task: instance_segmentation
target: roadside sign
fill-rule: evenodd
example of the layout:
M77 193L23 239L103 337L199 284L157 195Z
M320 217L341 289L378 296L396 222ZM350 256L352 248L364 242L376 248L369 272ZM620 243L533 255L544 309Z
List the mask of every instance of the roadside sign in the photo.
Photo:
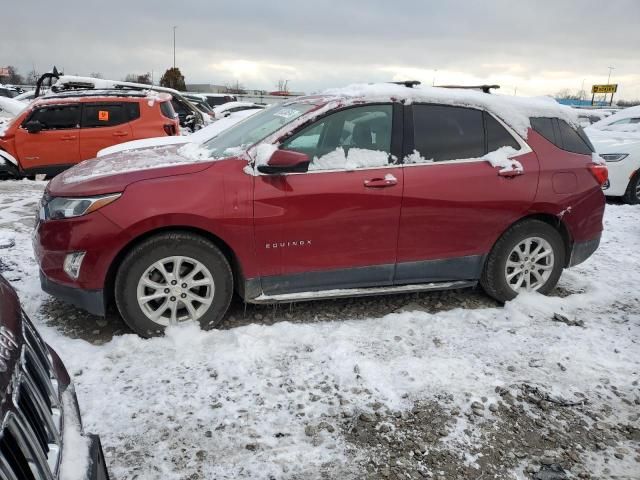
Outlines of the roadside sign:
M0 77L5 76L10 76L10 72L8 67L0 67Z
M592 88L592 94L601 94L616 93L617 91L618 84L605 84L601 85L593 85Z

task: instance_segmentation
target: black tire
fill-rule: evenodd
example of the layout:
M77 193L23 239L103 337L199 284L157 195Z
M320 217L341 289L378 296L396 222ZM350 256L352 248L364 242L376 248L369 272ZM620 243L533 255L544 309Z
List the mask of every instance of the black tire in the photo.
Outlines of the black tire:
M538 237L547 241L553 250L554 260L550 275L544 284L537 291L542 294L546 294L553 290L558 282L565 264L566 251L563 239L559 232L548 224L539 220L526 220L512 226L501 236L492 249L485 264L480 283L487 294L502 303L513 299L517 296L517 292L509 286L505 272L506 263L511 253L516 246L527 239L533 237Z
M628 204L640 204L640 171L637 171L631 179L628 186L624 196L623 197L624 202Z
M227 259L216 246L201 236L185 232L170 232L156 235L135 246L126 256L117 271L114 289L116 304L123 319L128 326L139 335L146 338L163 334L165 327L151 320L142 310L138 303L137 296L138 283L146 270L157 261L168 257L177 256L189 257L203 264L212 275L215 287L211 304L198 320L202 328L208 329L218 325L226 313L233 294L233 274Z

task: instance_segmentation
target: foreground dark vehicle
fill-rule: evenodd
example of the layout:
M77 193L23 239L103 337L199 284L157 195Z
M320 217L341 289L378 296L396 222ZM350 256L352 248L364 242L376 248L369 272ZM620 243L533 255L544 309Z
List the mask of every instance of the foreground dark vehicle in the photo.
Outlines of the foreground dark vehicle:
M0 432L0 480L52 480L60 478L70 479L109 480L98 435L83 435L77 401L68 373L57 354L46 345L22 310L16 293L4 278L0 275L0 385L3 392L0 405L2 428Z

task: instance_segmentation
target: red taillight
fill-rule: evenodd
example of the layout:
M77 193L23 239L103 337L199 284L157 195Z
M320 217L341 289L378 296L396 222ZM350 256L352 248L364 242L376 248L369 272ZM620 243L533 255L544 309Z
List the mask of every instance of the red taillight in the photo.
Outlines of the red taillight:
M175 125L171 124L166 124L165 123L164 128L165 131L168 136L172 136L176 135L176 129Z
M600 186L604 185L608 178L608 170L606 165L600 164L590 164L588 168L591 173L597 181Z

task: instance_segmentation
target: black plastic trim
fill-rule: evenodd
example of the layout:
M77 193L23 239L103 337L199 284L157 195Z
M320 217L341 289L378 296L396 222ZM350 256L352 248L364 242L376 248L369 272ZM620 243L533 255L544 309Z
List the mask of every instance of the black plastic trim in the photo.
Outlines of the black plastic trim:
M572 267L584 262L596 251L599 246L601 238L601 235L598 236L592 239L582 242L576 242L573 247L569 263L569 267Z
M41 287L43 291L66 302L77 306L94 315L100 316L104 317L106 312L104 298L104 294L103 290L85 290L64 285L55 282L46 277L46 275L40 270L40 275Z
M405 262L397 264L394 283L396 285L464 280L479 279L484 265L485 255L475 255L454 258L411 262Z

